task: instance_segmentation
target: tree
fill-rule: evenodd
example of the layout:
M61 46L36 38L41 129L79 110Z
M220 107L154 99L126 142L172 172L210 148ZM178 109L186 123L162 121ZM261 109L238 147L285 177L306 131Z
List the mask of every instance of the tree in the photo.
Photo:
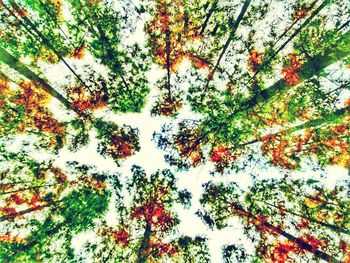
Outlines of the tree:
M105 3L101 1L83 2L85 1L68 1L70 5L70 12L74 19L69 27L73 35L82 39L87 48L99 61L110 69L110 76L114 81L107 86L107 103L111 109L117 112L140 112L146 101L146 97L149 92L147 85L147 80L144 75L148 68L146 57L139 45L123 46L120 43L120 17L118 12Z
M134 154L135 152L140 150L138 138L138 129L125 125L121 127L111 122L105 122L99 118L94 124L97 131L97 135L96 138L99 139L98 151L101 155L106 156L111 156L119 165L119 160L124 159Z
M181 204L187 207L190 205L191 194L185 190L179 190L176 185L176 177L168 170L162 170L147 176L144 170L138 166L133 166L132 171L132 175L123 186L119 180L120 176L115 175L110 178L112 184L116 195L115 207L116 211L115 218L117 225L112 227L103 222L96 232L100 240L87 243L84 250L80 255L93 262L106 261L120 261L131 260L137 262L149 262L153 261L162 262L195 262L199 260L205 262L209 260L207 252L206 238L198 236L193 238L180 234L176 227L180 222L172 208L177 204ZM127 200L123 197L124 191L130 193L130 200Z
M228 90L223 92L222 97L218 96L209 103L205 110L206 116L200 120L180 122L176 127L164 127L162 133L154 135L159 147L167 151L166 159L172 164L187 167L191 165L187 160L192 159L193 166L209 160L215 162L220 172L245 151L245 147L263 140L260 136L268 129L280 130L275 135L289 134L290 139L292 134L307 128L319 132L323 131L323 135L313 147L326 150L322 153L329 156L335 148L321 146L325 141L337 138L343 143L341 152L346 152L348 145L346 138L342 138L339 132L331 132L337 124L343 127L343 134L347 134L348 129L346 123L348 107L347 103L342 97L343 92L348 89L349 82L340 75L335 80L331 74L325 72L324 68L332 64L338 59L342 60L346 59L349 49L343 44L347 41L348 33L339 36L335 51L332 55L320 53L302 64L294 54L290 55L289 60L290 65L283 70L285 77L269 87L259 91L252 97L246 100L246 95ZM319 160L324 164L332 162L332 158L336 158L333 153L330 158L319 156ZM283 165L279 165L294 170L299 165ZM331 88L323 83L328 79L333 82ZM263 150L263 154L270 155L272 149L267 151ZM198 149L208 149L204 154ZM304 125L298 125L297 122L305 122ZM330 52L330 48L326 48L327 52ZM284 152L284 148L277 151ZM307 156L306 150L303 156ZM344 103L344 107L339 106ZM288 126L287 130L284 126Z
M204 186L204 192L201 198L203 209L197 213L210 227L225 228L230 218L237 218L244 228L246 236L253 242L255 249L251 257L269 262L285 262L289 260L323 260L327 262L341 262L349 256L344 249L349 236L349 229L347 213L347 197L348 185L347 181L340 183L333 189L329 189L315 180L304 181L300 180L283 179L257 182L247 190L243 191L234 183L228 184L208 182ZM233 247L225 249L232 252Z
M68 164L65 170L52 165L52 160L40 163L23 154L19 155L11 153L5 153L2 158L7 165L2 175L1 194L1 214L0 219L2 231L1 240L0 259L5 262L12 261L19 261L34 262L54 259L58 261L72 260L73 250L70 245L73 234L85 231L94 226L94 220L102 216L108 205L109 197L105 181L107 175L100 172L95 172L92 167L77 164L73 162ZM58 249L52 249L60 243L64 244Z

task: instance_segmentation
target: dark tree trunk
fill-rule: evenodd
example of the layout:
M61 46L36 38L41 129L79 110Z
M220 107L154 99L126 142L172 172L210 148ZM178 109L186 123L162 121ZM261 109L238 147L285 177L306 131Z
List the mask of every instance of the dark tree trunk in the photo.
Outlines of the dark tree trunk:
M38 83L52 96L58 100L69 109L75 111L75 110L71 105L69 101L58 92L50 85L43 79L29 69L26 65L22 63L15 57L6 51L4 48L0 47L0 61L1 61L9 66L30 80L31 80Z
M141 244L137 254L137 263L144 263L146 262L149 255L150 240L152 232L151 224L150 226L147 222L146 226Z

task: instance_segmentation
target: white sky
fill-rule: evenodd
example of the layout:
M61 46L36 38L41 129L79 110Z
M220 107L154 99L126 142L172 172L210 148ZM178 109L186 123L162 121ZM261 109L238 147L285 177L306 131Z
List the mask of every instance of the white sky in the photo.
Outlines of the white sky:
M123 162L122 167L118 167L111 158L104 158L96 152L97 142L94 138L94 130L91 131L91 142L76 153L71 152L65 148L60 152L55 162L56 165L63 167L65 162L75 160L85 164L94 165L98 168L104 170L109 170L113 172L119 172L125 175L130 174L130 169L133 164L141 165L149 175L159 169L170 168L164 161L164 152L156 148L155 144L151 139L154 131L159 131L162 124L171 121L171 119L162 117L150 117L150 111L154 98L158 92L154 87L157 80L164 76L164 71L157 68L157 66L153 66L152 70L147 73L150 84L151 94L149 95L147 104L141 113L117 114L113 113L109 110L102 110L95 112L95 117L102 117L106 120L112 121L119 125L126 124L139 129L140 133L140 142L141 150L133 156L128 158ZM193 195L191 210L185 210L179 207L177 210L181 223L179 227L180 232L192 236L205 234L209 239L209 246L212 259L212 262L221 262L221 248L224 244L241 242L249 244L245 240L240 224L236 224L221 231L212 231L208 229L198 217L194 214L199 208L199 199L202 189L201 185L209 180L220 181L233 181L237 182L244 188L250 185L251 181L250 175L246 173L233 174L226 176L217 175L216 177L212 177L209 173L214 167L210 164L191 169L187 172L176 173L178 180L179 189L187 188ZM51 83L63 83L66 76L71 74L65 66L60 63L56 65L42 64L42 69L47 72L45 75ZM338 180L347 177L347 170L339 167L327 167L328 174L326 183L330 188ZM94 63L92 56L87 53L83 60L67 59L68 64L80 66L86 63L92 65L97 69L103 72L104 68ZM144 21L140 20L137 25L137 32L127 41L134 42L145 43L145 36L143 31ZM278 178L284 175L278 169L272 167L266 170L256 171L261 173L259 178ZM52 100L50 107L57 118L63 120L70 119L66 112L59 108L57 101ZM81 234L73 239L73 246L78 249L87 239L91 239L93 235L91 232ZM300 178L319 177L318 172L313 172L306 166L304 172L293 172L291 176ZM192 118L194 119L198 117L189 111L188 106L180 112L179 118ZM111 210L107 215L107 221L113 226L114 218L112 204ZM39 158L45 158L45 155L35 154ZM186 66L183 66L180 70L186 70Z

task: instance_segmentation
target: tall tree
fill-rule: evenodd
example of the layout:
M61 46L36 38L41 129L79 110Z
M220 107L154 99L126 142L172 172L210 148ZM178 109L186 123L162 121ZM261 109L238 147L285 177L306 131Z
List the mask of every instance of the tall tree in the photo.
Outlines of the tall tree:
M269 262L286 262L290 260L310 260L332 262L341 262L348 257L346 252L339 248L348 242L349 235L347 195L345 194L348 190L348 182L341 183L333 189L328 189L315 180L304 181L300 180L294 181L288 179L284 180L262 181L253 185L250 189L243 191L235 184L215 184L211 182L204 185L204 192L201 199L203 210L197 212L210 227L225 228L229 219L236 217L244 227L246 236L253 242L255 250L251 257Z
M94 242L91 241L86 244L85 249L81 254L87 260L94 262L100 262L102 258L103 262L121 261L150 262L154 261L161 262L195 262L197 261L206 262L210 261L207 252L206 238L200 236L193 238L184 235L176 229L180 221L173 209L176 204L181 204L187 207L190 205L191 194L185 190L179 190L176 185L176 177L168 170L162 170L147 176L145 172L141 167L133 166L132 171L132 175L127 181L125 186L122 185L116 176L110 178L116 194L115 208L116 212L115 216L116 226L111 227L104 222L98 230L99 239ZM131 198L127 200L122 196L125 191L129 193Z

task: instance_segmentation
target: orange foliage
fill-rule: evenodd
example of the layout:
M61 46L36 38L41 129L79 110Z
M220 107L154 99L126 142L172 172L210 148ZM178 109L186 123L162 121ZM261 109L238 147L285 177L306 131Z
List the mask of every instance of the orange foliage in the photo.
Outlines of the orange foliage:
M159 106L159 112L164 116L173 116L178 110L182 108L183 104L182 104L181 100L180 100L176 98L170 98L167 96L165 96Z
M144 218L148 225L156 227L165 230L169 228L173 223L174 219L170 214L165 208L162 200L167 193L169 193L167 189L160 187L153 196L149 198L145 204L135 207L132 214L131 213L131 218L138 218L136 219Z
M72 58L81 59L85 56L86 50L85 46L83 45L79 46L81 47L75 49L71 55Z
M346 100L344 104L345 108L346 107L350 106L350 98L346 99Z
M72 105L78 112L83 113L88 110L95 110L99 109L104 108L106 107L106 103L104 99L104 92L100 91L93 94L87 92L84 88L80 87L71 87L73 88L69 88L68 92L69 96L72 101Z
M125 229L121 229L114 233L114 236L113 236L116 243L124 247L127 247L129 245L129 241L130 235Z
M12 215L17 213L17 210L14 208L4 207L0 207L0 212L5 214L6 215Z
M311 246L311 251L314 252L322 248L326 248L327 247L327 243L323 240L317 238L309 234L306 234L299 238L303 241Z
M2 93L3 91L8 89L9 88L9 84L7 80L3 78L0 77L0 92Z
M217 148L212 150L211 161L214 162L219 162L223 160L227 154L227 149L224 147L215 147Z
M267 258L276 263L282 263L286 262L289 258L288 254L291 253L296 253L300 255L301 251L298 245L294 242L290 241L285 241L287 242L277 242L270 250L267 256Z
M350 164L350 159L349 144L345 141L339 138L334 138L330 137L330 138L321 141L320 144L331 150L335 151L335 153L330 159L331 163L337 165L347 168ZM345 130L347 131L346 135L349 136L349 134L348 129ZM345 131L341 133L344 135Z
M309 155L313 154L316 155L327 153L327 161L332 164L344 167L348 167L350 160L349 145L346 140L346 138L338 137L330 137L319 141L318 135L312 130L307 129L303 135L288 136L287 132L283 132L275 134L268 134L262 138L262 153L270 157L273 163L287 169L295 169L298 165L297 161L292 156L307 154ZM345 135L345 137L349 135L349 130L347 125L342 124L330 129L331 133L338 135Z
M61 123L57 120L52 117L52 114L47 111L46 106L51 98L43 89L37 88L35 83L31 82L21 82L20 85L21 89L19 93L10 101L18 105L23 105L25 112L25 118L22 119L22 123L19 125L18 130L20 132L24 132L29 125L29 127L33 126L37 127L40 131L45 132L51 133L57 135L63 135L66 129L64 124ZM6 97L11 97L15 92L13 91L7 91ZM5 105L5 100L0 102L0 104ZM0 85L4 90L5 89L3 85Z
M181 155L181 157L189 158L191 162L192 165L195 166L201 163L203 159L201 148L200 144L196 144L196 142L191 142L187 145L180 144L178 147L178 149Z
M120 159L124 159L132 155L135 149L131 142L125 141L125 140L122 135L123 134L117 134L113 136L111 147L110 146L108 150L107 148L107 153L113 157L113 158Z
M306 219L302 218L300 222L297 226L298 229L305 229L309 228L309 226L310 222Z
M194 65L200 68L207 67L208 62L191 54L188 50L186 46L187 43L201 38L198 31L199 26L196 24L185 10L184 2L179 0L171 1L156 0L157 3L156 8L156 12L153 18L148 25L146 30L149 35L154 55L157 62L165 68L167 67L167 34L169 34L169 50L170 70L174 72L182 61L186 57L193 61ZM185 16L188 22L184 24Z
M309 14L309 10L305 8L301 7L299 8L297 8L294 13L293 17L295 20L299 20L305 17Z
M193 64L196 68L201 69L208 68L210 66L210 62L209 61L202 58L196 55L189 53L187 53L187 57Z
M270 155L272 158L272 162L278 165L287 169L295 169L296 167L296 163L294 163L289 159L287 150L290 145L290 143L285 139L283 137L284 134L280 133L282 134L269 134L263 137L262 140L262 153L265 155Z
M255 72L263 62L262 54L257 50L254 49L250 52L248 62L249 69L253 72Z
M292 253L300 255L304 255L306 251L305 250L305 249L295 241L288 241L290 240L283 242L277 241L269 250L266 256L267 259L270 260L275 263L283 263L288 261L288 263L290 259L288 254ZM311 252L314 252L322 248L328 247L325 241L319 239L312 236L308 234L306 234L302 236L298 239L306 243L311 246Z
M25 241L25 239L21 238L17 235L15 236L11 236L11 234L12 233L8 232L4 235L0 235L0 242L13 243L24 243Z
M219 145L214 147L213 146L211 153L210 160L216 164L218 166L223 168L225 167L230 163L236 160L236 155L234 154L233 153L231 149L224 145ZM219 171L221 171L220 168Z
M60 168L54 167L50 167L49 171L51 171L54 175L58 181L63 182L67 181L68 177L67 176Z
M288 61L289 59L289 66L282 68L282 74L284 75L284 79L288 84L292 85L296 85L299 83L299 79L298 72L302 65L302 59L297 58L295 54L293 53L292 52L289 56Z
M343 240L340 240L339 247L339 248L344 255L344 260L340 261L343 263L350 263L350 245Z
M13 201L15 204L19 205L24 203L25 201L25 199L21 197L17 194L12 194L10 198L12 202Z
M158 256L166 254L171 256L178 252L177 251L176 247L169 243L165 243L160 240L151 240L150 245L150 249L148 250L152 251L152 254L157 254Z

